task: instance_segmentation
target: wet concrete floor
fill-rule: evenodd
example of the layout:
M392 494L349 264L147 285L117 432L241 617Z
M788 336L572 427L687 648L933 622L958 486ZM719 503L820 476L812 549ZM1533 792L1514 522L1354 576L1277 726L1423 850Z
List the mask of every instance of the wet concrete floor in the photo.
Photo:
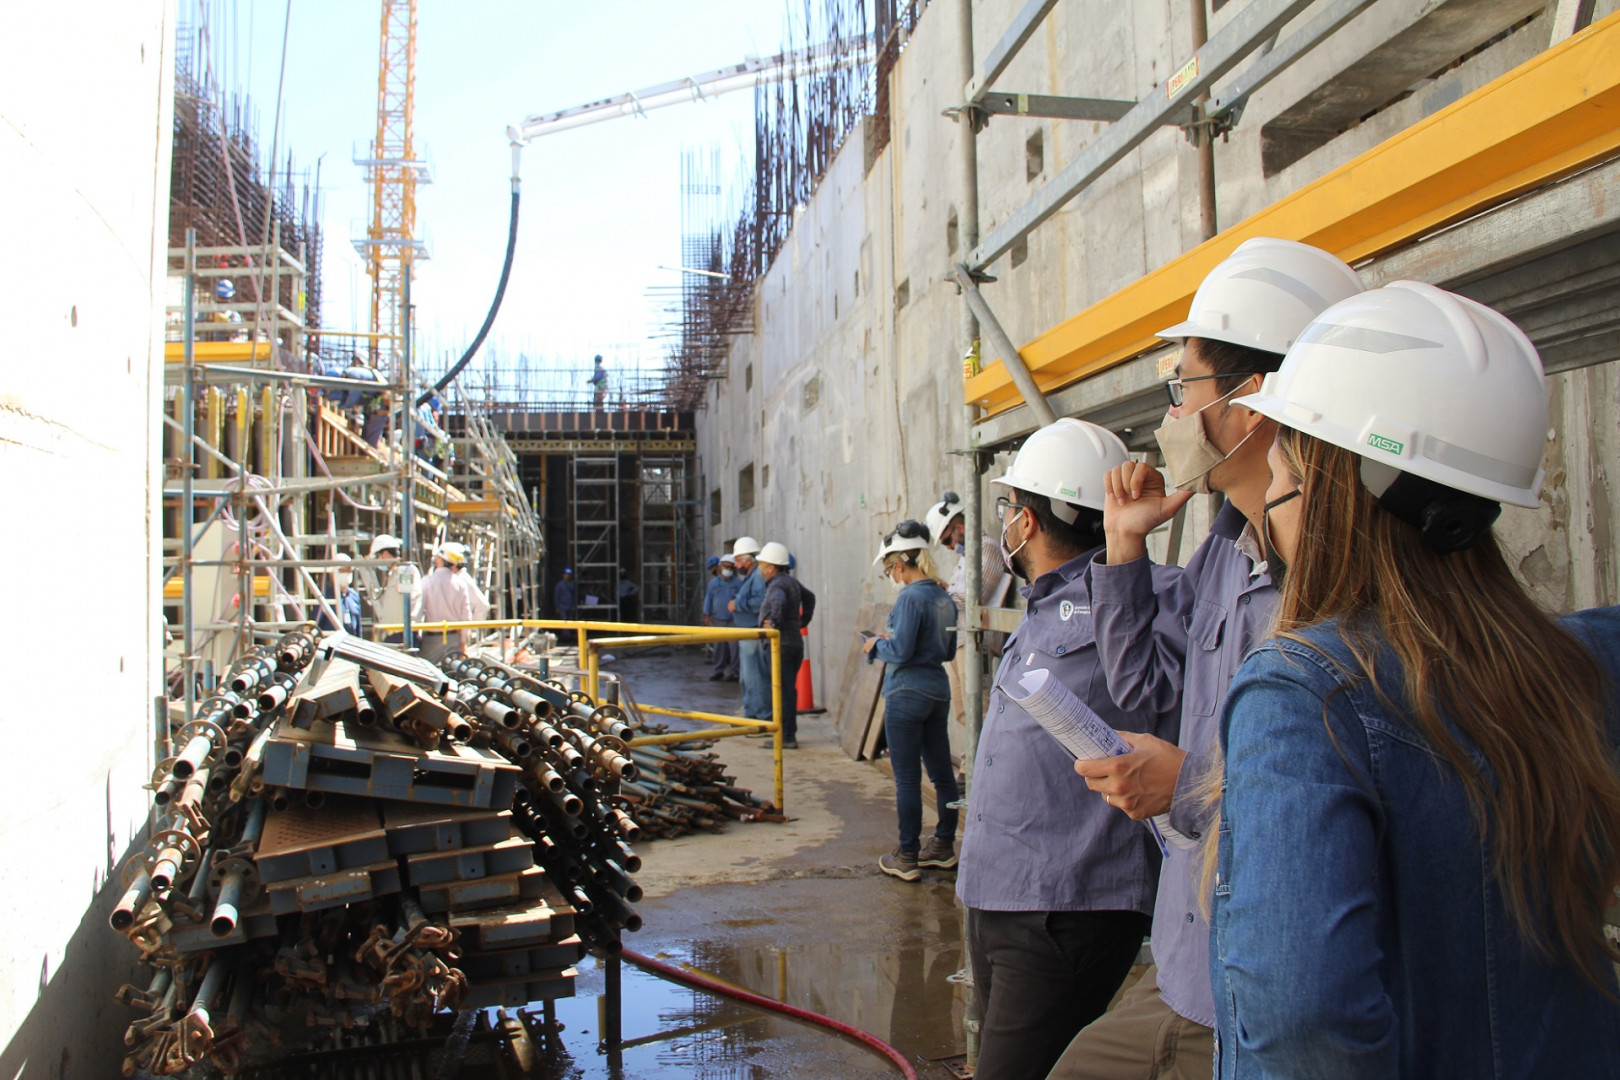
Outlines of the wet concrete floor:
M903 883L880 873L875 859L895 846L892 782L877 766L851 761L838 746L830 716L801 716L798 751L786 751L785 800L790 823L731 823L722 831L641 844L644 930L624 938L628 948L856 1026L900 1049L923 1077L949 1075L934 1059L962 1053L962 989L949 978L965 965L951 873L925 871L921 883ZM600 1050L599 1000L605 989L605 972L599 960L581 962L575 997L558 1002L563 1051L551 1075L574 1078L689 1077L759 1080L782 1077L878 1078L898 1075L892 1065L865 1047L822 1029L670 983L624 964L622 1049L611 1054ZM741 709L737 684L706 682L707 664L695 649L624 654L604 669L621 675L639 702L726 713ZM716 748L741 786L770 799L773 783L768 739L730 738Z

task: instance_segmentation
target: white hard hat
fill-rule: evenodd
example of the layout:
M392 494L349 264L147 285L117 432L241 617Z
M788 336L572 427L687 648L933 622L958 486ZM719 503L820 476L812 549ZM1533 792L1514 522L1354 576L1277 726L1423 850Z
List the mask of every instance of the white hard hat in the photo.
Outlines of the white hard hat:
M1051 502L1054 515L1070 525L1078 518L1077 506L1102 512L1105 498L1104 477L1108 471L1126 462L1128 453L1122 441L1110 431L1087 421L1065 417L1032 433L1020 449L1007 473L991 483L1046 496Z
M755 556L761 549L760 543L751 536L743 536L736 540L733 547L733 556Z
M1333 305L1306 329L1277 372L1267 375L1259 392L1234 401L1299 431L1362 456L1362 479L1380 495L1398 471L1491 501L1537 507L1548 421L1548 400L1540 358L1527 336L1504 315L1479 303L1423 283L1399 281Z
M723 553L719 558L719 563L722 565L734 565L735 559L731 553Z
M397 538L388 534L379 534L373 538L370 544L368 557L375 559L381 552L389 550L402 551L402 542Z
M347 563L352 561L351 556L345 553L339 552L334 555L334 560L338 562Z
M942 494L941 500L930 507L925 516L925 523L932 541L937 544L943 544L943 536L952 519L964 513L964 508L960 498L954 491L947 491Z
M1331 254L1311 246L1282 239L1259 237L1247 240L1206 276L1194 295L1186 321L1156 332L1158 337L1175 340L1196 337L1235 344L1274 353L1286 353L1305 326L1329 306L1362 291L1363 285L1353 269Z
M772 541L765 544L757 553L756 561L786 568L789 562L790 556L784 545L778 542Z
M873 561L874 566L879 565L890 555L907 551L925 550L931 542L929 528L921 523L909 519L902 522L883 538L879 553Z
M438 555L448 563L459 564L466 562L468 550L464 544L453 541L446 541L439 546Z

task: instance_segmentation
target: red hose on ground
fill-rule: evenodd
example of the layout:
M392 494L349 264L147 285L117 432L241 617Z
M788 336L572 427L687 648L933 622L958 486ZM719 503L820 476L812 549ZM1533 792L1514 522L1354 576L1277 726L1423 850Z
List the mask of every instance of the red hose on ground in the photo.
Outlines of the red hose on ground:
M864 1031L826 1016L737 988L654 959L625 948L620 955L621 959L653 974L702 991L730 998L758 1008L776 1012L823 1027L861 1042L892 1062L907 1080L917 1080L917 1075L908 1061L893 1047Z

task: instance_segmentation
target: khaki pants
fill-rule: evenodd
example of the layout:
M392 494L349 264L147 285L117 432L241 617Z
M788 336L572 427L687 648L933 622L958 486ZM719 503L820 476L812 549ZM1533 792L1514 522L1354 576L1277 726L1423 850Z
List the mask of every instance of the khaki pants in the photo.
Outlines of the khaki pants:
M1213 1030L1180 1016L1168 1007L1159 995L1156 966L1149 966L1138 983L1124 994L1117 1006L1080 1031L1048 1074L1047 1080L1208 1080L1213 1075Z

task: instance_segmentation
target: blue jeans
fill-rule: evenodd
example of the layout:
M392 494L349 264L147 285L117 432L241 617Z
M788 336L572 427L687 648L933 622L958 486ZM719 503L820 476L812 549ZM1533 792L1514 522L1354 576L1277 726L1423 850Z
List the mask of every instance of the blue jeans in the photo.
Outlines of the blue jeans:
M743 702L743 714L748 718L769 720L772 714L771 703L772 689L769 653L758 640L745 640L740 643L739 675Z
M933 699L917 692L901 690L884 697L884 731L895 781L900 851L919 852L922 814L920 786L921 767L925 767L936 792L938 821L934 837L954 842L959 812L947 805L958 799L959 791L951 764L948 734L949 699Z
M720 641L713 644L712 675L727 677L739 677L739 664L738 641ZM712 621L715 628L733 628L734 620L714 618Z

